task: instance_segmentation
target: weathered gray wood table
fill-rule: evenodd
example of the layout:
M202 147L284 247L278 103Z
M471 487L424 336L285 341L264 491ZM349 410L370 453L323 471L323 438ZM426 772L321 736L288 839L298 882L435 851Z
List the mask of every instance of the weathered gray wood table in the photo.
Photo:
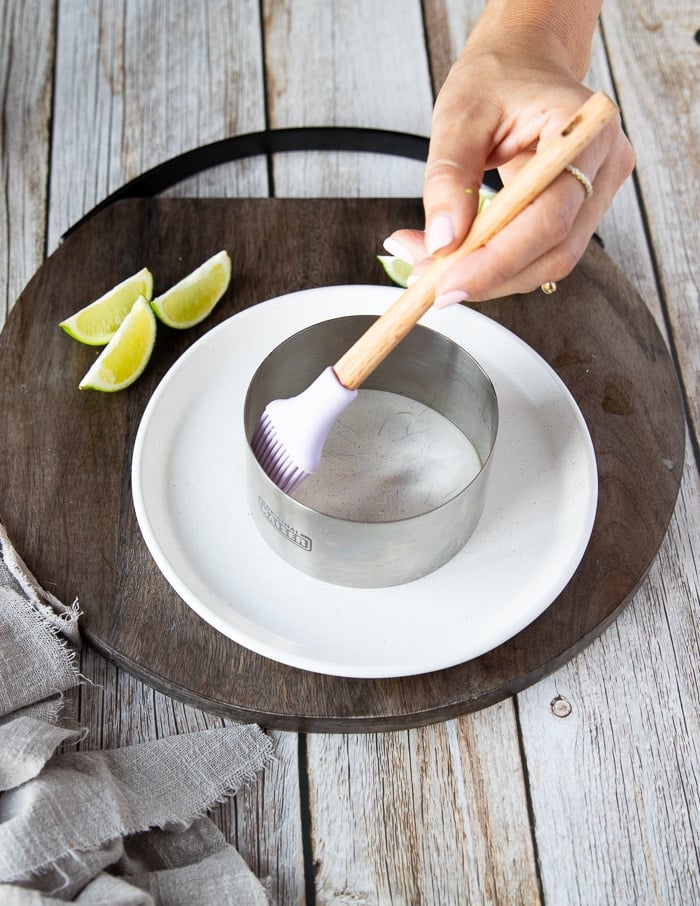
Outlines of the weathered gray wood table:
M698 248L700 24L690 5L661 0L641 5L606 3L588 82L616 96L638 157L636 176L626 184L599 229L608 251L649 306L672 350L687 408L688 439L681 490L669 531L648 577L625 611L598 639L552 675L493 707L431 726L392 732L349 735L273 731L278 759L258 782L216 811L216 820L280 903L690 903L700 900L698 754L700 734L698 572ZM0 36L1 132L0 325L28 281L70 226L122 184L177 154L228 136L282 127L350 125L429 135L432 100L481 5L465 0L355 4L253 0L157 3L3 0ZM253 158L210 170L179 185L171 194L210 197L420 196L421 163L356 153L312 153ZM90 730L83 747L112 747L217 724L221 720L153 690L86 647L80 666L91 682L80 690L79 717ZM275 251L260 248L261 266ZM45 581L39 561L29 565Z

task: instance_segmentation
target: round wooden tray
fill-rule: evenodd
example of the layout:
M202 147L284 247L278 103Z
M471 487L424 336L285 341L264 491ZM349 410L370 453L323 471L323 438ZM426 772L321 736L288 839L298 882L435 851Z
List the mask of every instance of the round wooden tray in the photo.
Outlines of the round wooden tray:
M613 620L638 588L654 559L671 518L681 480L685 433L682 404L671 358L647 307L617 268L595 242L555 296L536 294L480 305L481 310L521 336L554 367L574 395L588 423L599 464L599 507L590 543L574 578L547 611L520 634L482 657L440 672L405 678L370 680L326 676L291 668L255 654L216 632L179 599L155 566L140 534L132 505L130 471L133 442L145 404L170 365L204 332L240 309L274 296L318 285L386 282L376 258L383 238L398 224L422 223L420 200L138 199L114 203L82 224L41 267L12 309L0 338L0 518L37 579L66 602L79 597L85 639L121 666L166 693L211 712L284 729L343 732L406 728L449 718L492 704L542 678L583 648ZM78 391L77 384L98 351L71 341L57 326L60 320L144 265L153 270L157 289L166 287L222 247L229 250L233 263L233 285L210 319L188 332L161 329L153 359L143 377L128 390L112 395Z

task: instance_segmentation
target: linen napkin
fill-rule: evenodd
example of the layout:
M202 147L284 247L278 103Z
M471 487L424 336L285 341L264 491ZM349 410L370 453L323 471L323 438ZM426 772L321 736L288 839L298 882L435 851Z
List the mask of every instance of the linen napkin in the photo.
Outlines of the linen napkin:
M114 750L93 752L57 751L62 744L79 741L83 732L67 722L63 694L81 681L74 659L80 643L78 604L65 605L40 587L13 547L0 522L0 902L5 906L74 902L90 906L186 906L235 903L244 906L265 906L270 902L263 886L209 818L205 811L255 777L272 758L272 741L255 725L239 725L168 738Z

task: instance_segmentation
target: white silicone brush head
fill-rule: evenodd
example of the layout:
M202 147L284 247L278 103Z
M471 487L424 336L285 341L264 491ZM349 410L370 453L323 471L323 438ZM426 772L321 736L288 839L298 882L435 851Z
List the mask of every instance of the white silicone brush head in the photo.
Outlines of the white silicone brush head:
M328 433L341 414L357 396L357 390L348 390L338 380L332 367L327 367L306 390L293 398L276 400L268 404L255 431L251 444L254 453L263 470L279 488L290 495L306 477L318 469L323 449Z

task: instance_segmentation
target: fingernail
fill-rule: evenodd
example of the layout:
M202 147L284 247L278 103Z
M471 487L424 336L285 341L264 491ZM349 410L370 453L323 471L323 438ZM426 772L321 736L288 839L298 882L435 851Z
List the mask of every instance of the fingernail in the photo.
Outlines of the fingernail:
M410 274L406 280L407 286L411 286L415 284L419 279L419 275L414 274Z
M451 219L448 215L442 214L436 216L430 223L426 239L426 244L429 255L432 255L440 249L450 244L454 239L455 234L453 225Z
M413 256L407 248L399 242L390 236L384 240L383 247L388 253L410 264L414 264Z
M434 303L434 308L442 309L461 302L467 301L469 298L469 294L461 290L454 290L436 296Z

